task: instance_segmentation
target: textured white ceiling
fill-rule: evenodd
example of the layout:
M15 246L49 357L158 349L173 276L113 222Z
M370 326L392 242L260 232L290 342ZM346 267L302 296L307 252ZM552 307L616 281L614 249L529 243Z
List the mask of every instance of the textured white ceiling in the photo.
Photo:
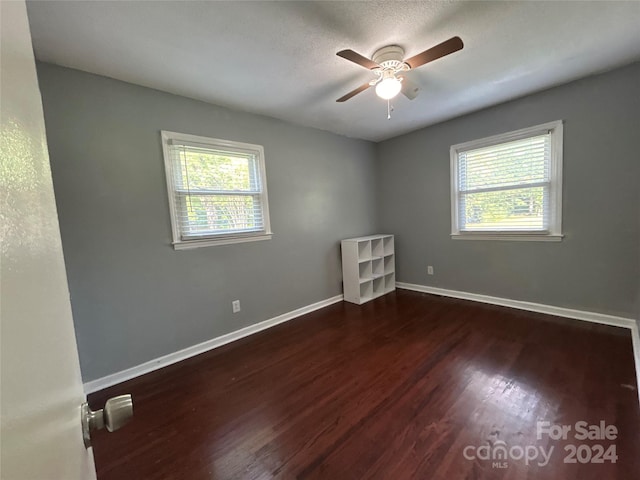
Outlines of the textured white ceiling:
M358 138L379 141L532 92L632 62L640 59L640 2L353 2L294 2L290 1L232 2L97 2L29 1L28 8L36 57L40 60L66 66L245 111L257 113ZM410 79L423 89L413 102L401 95L392 101L395 110L390 121L386 117L386 102L376 97L372 88L341 104L334 100L373 77L372 73L335 55L338 50L350 48L370 58L375 50L390 43L402 46L409 57L458 34L464 40L465 49L409 72Z

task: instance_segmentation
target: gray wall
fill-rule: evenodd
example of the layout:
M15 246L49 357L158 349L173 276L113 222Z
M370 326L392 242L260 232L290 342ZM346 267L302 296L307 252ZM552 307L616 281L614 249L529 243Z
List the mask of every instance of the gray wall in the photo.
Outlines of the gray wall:
M381 230L396 233L397 280L406 282L635 318L638 314L640 191L640 158L638 151L640 116L640 63L538 93L383 142L378 147L377 173ZM455 144L559 119L564 121L563 242L454 241L450 237L450 171L449 148ZM435 276L426 275L427 265L434 265Z
M84 381L89 381L341 293L339 239L376 232L374 180L375 145L250 114L238 112L114 80L41 63L38 68L64 250ZM264 145L273 240L176 251L170 245L171 231L160 137L160 129ZM231 314L231 300L241 299L242 312Z

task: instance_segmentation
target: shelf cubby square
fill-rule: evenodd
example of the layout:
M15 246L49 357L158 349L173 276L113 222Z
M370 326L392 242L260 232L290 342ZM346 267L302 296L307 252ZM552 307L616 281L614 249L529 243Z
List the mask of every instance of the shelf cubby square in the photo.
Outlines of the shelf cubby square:
M393 254L385 256L384 261L384 273L387 274L395 272L395 259Z
M384 279L385 278L381 277L373 280L373 286L372 284L373 292L373 296L377 296L381 295L385 293L385 284Z
M362 303L372 298L373 294L373 283L370 279L370 281L365 282L360 285L360 293L361 303Z
M377 258L372 261L372 272L374 277L382 276L384 273L384 262L382 258Z
M395 273L391 273L384 276L384 289L386 293L390 292L394 290L395 290Z
M359 263L359 275L360 281L367 280L372 278L372 262L370 261L365 261L367 262L363 262Z
M359 261L365 261L371 259L371 242L369 241L365 241L361 242L358 242L358 257Z
M377 257L383 257L384 255L384 248L383 239L381 238L376 238L378 239L373 239L371 242L371 253L372 257L376 258Z
M394 237L392 236L386 236L388 237L384 237L383 241L384 245L384 255L390 255L394 253Z

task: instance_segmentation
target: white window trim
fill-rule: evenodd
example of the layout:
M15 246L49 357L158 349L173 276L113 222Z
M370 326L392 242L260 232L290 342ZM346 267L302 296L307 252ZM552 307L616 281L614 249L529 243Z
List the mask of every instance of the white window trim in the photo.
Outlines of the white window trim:
M563 120L559 120L539 125L489 137L453 145L450 149L451 181L451 238L455 240L498 240L521 241L561 241L563 237L561 228L562 222L562 167L563 145ZM520 232L506 231L473 232L459 231L458 214L458 152L480 148L543 134L551 132L551 163L550 168L551 174L549 208L550 218L548 231L537 232L518 231Z
M266 175L263 146L258 145L168 131L161 130L161 135L170 212L173 239L172 244L175 250L193 249L201 247L267 240L271 239L273 234L270 227ZM225 148L248 151L256 154L260 169L261 181L263 192L262 196L263 204L263 213L264 231L258 232L219 234L214 237L209 237L198 239L183 240L176 221L177 215L177 208L175 204L175 195L176 187L173 172L174 167L169 150L171 140L183 141L209 148Z

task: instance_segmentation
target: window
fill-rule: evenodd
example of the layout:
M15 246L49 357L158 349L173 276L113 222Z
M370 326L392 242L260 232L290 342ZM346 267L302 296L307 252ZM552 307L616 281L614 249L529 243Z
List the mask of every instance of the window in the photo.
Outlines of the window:
M221 244L271 239L268 208L263 146L255 145L170 132L161 131L172 225L174 249L182 249Z
M562 135L562 121L558 121L488 138L451 146L452 216L452 239L544 240L561 241Z

